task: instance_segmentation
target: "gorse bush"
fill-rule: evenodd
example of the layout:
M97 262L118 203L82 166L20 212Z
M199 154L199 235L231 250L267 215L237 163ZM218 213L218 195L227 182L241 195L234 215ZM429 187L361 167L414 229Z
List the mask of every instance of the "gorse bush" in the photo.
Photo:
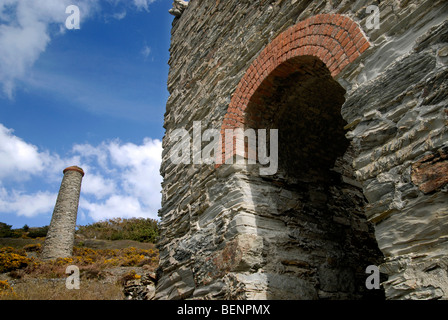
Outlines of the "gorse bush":
M2 299L4 297L14 297L15 295L14 289L11 286L8 282L7 280L0 280L0 299Z
M36 247L29 246L26 251L23 249L15 249L11 247L5 247L0 249L0 273L6 272L10 272L10 276L17 278L29 277L46 278L57 278L66 277L65 270L68 265L75 265L79 267L81 271L81 276L84 272L88 278L93 276L98 279L102 277L103 273L107 268L116 267L139 267L145 265L154 270L158 264L159 254L157 249L140 249L132 247L121 249L95 249L78 247L74 247L73 256L47 261L41 261L36 258L27 258L26 252L38 251Z
M74 247L73 257L69 258L65 258L66 261L59 260L59 264L75 264L80 266L96 264L97 268L104 268L116 266L140 266L144 264L152 264L156 265L158 261L158 251L153 249L139 249L132 247L121 249L95 249Z
M156 243L158 236L158 223L155 219L134 218L128 219L116 218L98 222L84 226L78 226L77 235L92 239L93 238L107 240L132 240L142 242L147 242Z
M0 273L7 272L14 270L23 268L29 265L34 263L34 259L27 258L26 254L24 250L17 249L10 247L4 247L0 249Z

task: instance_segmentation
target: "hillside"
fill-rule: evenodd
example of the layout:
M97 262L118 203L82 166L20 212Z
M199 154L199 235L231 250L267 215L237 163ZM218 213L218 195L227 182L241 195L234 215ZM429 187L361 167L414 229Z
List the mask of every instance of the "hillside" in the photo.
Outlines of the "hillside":
M150 240L155 241L157 234L157 222L147 219L114 219L85 226L79 226L76 235L75 245L72 257L50 261L40 261L39 256L45 237L29 238L29 233L36 231L31 228L11 229L2 224L4 230L9 229L11 237L0 238L0 300L119 300L129 298L142 298L155 282L155 271L158 265L158 251ZM80 290L67 290L66 281L69 276L66 272L67 266L75 266L79 268L80 280ZM141 239L137 241L132 239Z

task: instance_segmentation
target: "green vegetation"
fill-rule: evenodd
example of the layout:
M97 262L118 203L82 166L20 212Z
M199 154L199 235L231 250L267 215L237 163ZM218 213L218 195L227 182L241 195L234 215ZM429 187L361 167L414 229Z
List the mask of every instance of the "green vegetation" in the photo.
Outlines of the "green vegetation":
M78 226L76 233L79 237L90 239L115 240L131 240L141 242L156 243L158 236L158 223L155 219L133 218L128 219L116 218L98 222L84 226ZM49 227L50 226L36 227L30 227L25 224L22 228L12 229L12 226L2 222L0 222L0 238L12 238L33 239L46 237Z
M12 229L12 226L2 222L0 222L0 238L30 238L35 239L41 237L45 237L48 231L49 226L39 227L30 227L26 224L21 228L16 229Z
M78 226L77 235L88 239L119 240L131 240L141 242L145 242L156 243L158 236L158 222L152 219L136 218L126 219L116 218L98 222L84 226Z

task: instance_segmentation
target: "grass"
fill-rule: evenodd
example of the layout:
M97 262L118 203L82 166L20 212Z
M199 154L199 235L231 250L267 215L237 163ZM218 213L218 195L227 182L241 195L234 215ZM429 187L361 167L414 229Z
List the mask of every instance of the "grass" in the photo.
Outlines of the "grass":
M33 239L13 238L0 238L0 248L5 247L22 248L27 245L32 244L42 244L43 242L43 238L37 239Z
M154 272L158 265L159 254L154 244L158 236L158 222L150 219L123 219L118 218L98 222L85 226L78 226L75 236L75 246L71 257L58 259L50 261L43 261L38 258L49 226L30 228L26 224L23 228L15 229L5 223L0 222L0 300L124 300L123 285L127 280L140 278L143 272L149 271ZM68 276L65 269L72 264L78 267L80 272L80 288L71 290L67 289L65 282Z
M105 283L99 280L81 280L80 289L67 290L64 279L35 279L33 280L25 280L15 282L12 288L10 284L11 289L5 290L0 290L0 300L123 300L124 296L121 285L118 283Z
M49 261L41 261L38 257L41 250L41 245L39 241L21 241L26 239L0 239L0 244L10 244L6 247L0 247L0 300L122 300L124 296L122 291L123 279L139 278L138 272L150 271L154 272L158 265L158 252L153 243L142 243L129 240L122 240L114 241L86 239L78 242L78 246L74 248L73 256ZM80 271L80 290L67 290L65 283L67 278L66 269L69 265L76 265Z

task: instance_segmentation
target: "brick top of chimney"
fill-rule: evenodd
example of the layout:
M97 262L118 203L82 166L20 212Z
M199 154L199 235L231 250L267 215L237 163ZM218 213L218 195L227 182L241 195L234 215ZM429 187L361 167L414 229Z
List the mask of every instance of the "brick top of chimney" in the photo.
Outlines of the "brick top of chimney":
M64 175L67 171L75 171L80 172L83 177L85 173L84 173L83 169L77 166L70 166L63 170Z

